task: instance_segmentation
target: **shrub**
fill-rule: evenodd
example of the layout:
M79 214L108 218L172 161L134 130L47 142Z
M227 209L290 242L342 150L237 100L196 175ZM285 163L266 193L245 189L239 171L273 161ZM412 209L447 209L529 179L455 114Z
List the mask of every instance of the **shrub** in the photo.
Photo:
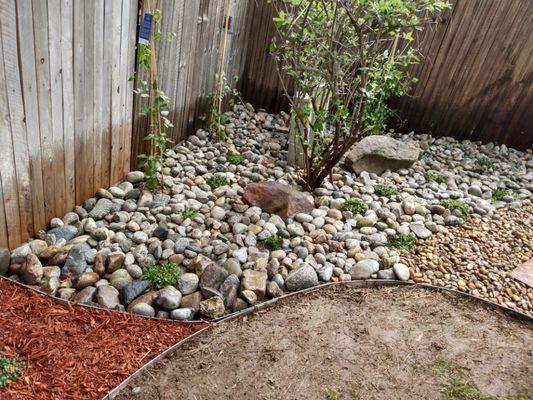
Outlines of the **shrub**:
M413 34L434 21L432 14L450 6L448 0L382 0L334 1L312 0L303 1L287 0L271 0L277 13L273 20L278 31L268 48L275 59L279 76L291 78L295 90L284 84L282 88L290 102L298 139L303 151L303 169L302 180L306 189L317 188L352 145L368 134L382 132L392 111L386 103L391 97L403 95L414 80L406 71L408 66L418 61Z
M240 165L244 164L245 160L245 159L242 155L238 154L228 154L227 159L227 161L231 164L236 165Z
M477 158L475 164L478 166L488 169L494 169L494 164L492 160L485 156L479 156L481 157Z
M198 214L198 212L189 208L187 208L184 210L179 211L179 213L181 216L182 220L189 219L194 219Z
M229 184L227 178L223 176L214 176L207 179L206 178L206 183L213 189L215 189L219 187L224 186Z
M393 186L389 185L379 185L375 187L375 192L378 196L382 196L389 197L399 194L398 193L397 189Z
M265 239L264 242L265 246L270 250L272 251L281 250L282 248L283 239L277 235L272 235Z
M150 282L152 287L157 290L176 283L179 278L181 274L181 269L177 264L171 263L149 267L144 275L144 279Z
M428 172L424 174L424 178L428 181L433 181L439 184L444 183L445 183L448 181L448 177L447 176L443 174L439 174L431 172Z
M464 216L468 216L469 206L465 203L460 201L448 199L441 201L441 205L452 211L455 210L459 210Z
M387 247L397 249L410 249L416 246L416 238L411 234L405 234L401 233L396 236L396 237L392 239L387 242Z
M21 361L19 358L15 357L9 358L11 357L0 356L0 389L5 387L9 382L17 381L22 374L26 366L25 362Z
M503 198L509 195L511 195L511 193L509 190L501 188L497 188L493 193L492 196L493 200L499 201L503 200Z
M346 200L343 204L343 208L345 211L349 211L353 214L363 214L367 211L368 207L364 201L360 198L354 197L353 198Z

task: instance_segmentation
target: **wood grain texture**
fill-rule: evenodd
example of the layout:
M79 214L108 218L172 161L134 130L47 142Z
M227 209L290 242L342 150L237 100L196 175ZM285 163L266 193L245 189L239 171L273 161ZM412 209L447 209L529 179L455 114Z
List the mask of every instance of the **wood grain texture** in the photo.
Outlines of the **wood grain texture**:
M411 95L392 102L398 113L397 127L404 131L412 130L419 133L429 133L435 136L451 136L457 139L502 143L523 150L533 147L533 29L533 16L530 0L455 0L452 11L445 13L436 27L422 33L418 39L421 46L422 62L410 69L410 73L420 78L411 91Z
M136 36L137 0L0 0L0 245L13 248L47 226L48 221L54 217L61 217L75 205L83 202L100 187L108 187L121 179L129 168L132 116L132 85L126 81L133 70L135 58L133 48ZM112 127L117 132L116 147L112 149ZM117 105L116 118L112 121L113 105Z

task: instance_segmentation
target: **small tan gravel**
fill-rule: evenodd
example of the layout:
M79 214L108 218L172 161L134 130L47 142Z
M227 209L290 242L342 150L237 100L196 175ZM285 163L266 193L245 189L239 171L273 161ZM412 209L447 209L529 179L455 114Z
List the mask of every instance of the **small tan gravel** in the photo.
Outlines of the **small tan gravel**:
M470 219L460 227L450 228L448 233L439 233L424 241L418 241L417 246L409 251L402 251L401 257L404 263L410 267L412 279L416 282L425 283L452 288L487 298L492 301L529 314L533 314L533 289L510 277L511 271L533 257L533 207L528 206L518 209L510 209L500 210L492 215L477 219Z

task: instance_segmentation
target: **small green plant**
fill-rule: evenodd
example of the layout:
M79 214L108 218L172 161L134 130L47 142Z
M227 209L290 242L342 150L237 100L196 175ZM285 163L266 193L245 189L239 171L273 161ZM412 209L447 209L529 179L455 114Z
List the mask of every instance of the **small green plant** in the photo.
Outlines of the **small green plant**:
M341 394L339 392L334 389L330 388L324 388L322 391L322 396L324 400L341 400L342 398Z
M198 214L198 212L189 208L186 208L186 209L179 211L179 213L181 216L182 220L191 219L191 220L195 218Z
M428 172L424 174L424 178L428 181L433 181L439 184L444 183L445 183L448 181L448 177L447 176L443 174L439 174L431 172Z
M501 188L497 188L493 193L492 197L493 199L494 200L499 201L503 200L504 197L511 195L511 193L509 190Z
M228 162L233 165L243 165L245 161L245 157L239 154L228 154L227 159Z
M353 214L363 214L367 211L368 207L364 201L360 198L354 197L353 198L346 200L343 204L343 208L345 211L349 211Z
M494 164L492 160L485 156L481 156L477 158L475 164L478 166L489 169L494 169Z
M469 385L462 380L457 378L453 378L445 387L444 389L447 400L491 400L491 398L483 395L478 389Z
M266 239L264 241L265 246L270 250L272 251L281 250L283 242L282 238L275 234L270 236Z
M375 187L375 192L378 196L382 196L389 197L399 194L398 193L397 189L393 186L389 185L379 185Z
M466 203L459 201L450 199L446 199L441 201L441 205L448 209L452 211L455 210L459 210L464 216L468 216L469 207Z
M148 133L144 139L150 143L150 153L138 155L138 168L143 170L147 178L146 183L149 187L154 188L160 183L156 173L163 163L164 157L170 155L170 151L166 146L173 141L167 135L165 130L174 126L168 118L169 99L159 87L157 74L155 41L159 40L164 35L159 30L159 23L161 19L161 12L158 8L154 10L149 7L148 11L153 17L153 25L154 33L146 43L139 43L136 49L139 66L139 74L130 77L129 81L136 81L136 87L132 92L140 98L140 115L148 120ZM172 41L176 34L168 31L165 37L168 42Z
M416 246L416 238L411 234L407 234L399 233L396 237L392 239L387 242L387 247L397 249L410 249Z
M25 362L21 361L18 357L10 357L0 356L0 389L5 388L7 384L11 382L16 381L20 378L26 366Z
M158 290L163 288L167 286L174 285L177 281L181 274L181 269L177 264L171 263L149 267L144 275L144 279L150 282L152 288Z
M206 178L206 183L213 189L215 189L222 186L228 185L229 183L226 177L222 176L214 176L207 179Z

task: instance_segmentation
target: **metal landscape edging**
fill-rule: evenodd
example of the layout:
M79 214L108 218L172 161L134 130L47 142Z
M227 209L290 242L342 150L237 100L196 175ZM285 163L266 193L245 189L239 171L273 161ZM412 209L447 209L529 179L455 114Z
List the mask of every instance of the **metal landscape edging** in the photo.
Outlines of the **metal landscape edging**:
M411 282L392 280L371 280L358 280L342 282L331 282L322 284L306 289L285 294L279 297L271 299L240 311L232 313L216 319L210 320L211 324L173 345L159 355L150 360L109 392L102 400L113 400L119 393L123 389L128 385L143 372L163 358L173 353L180 348L191 341L199 335L205 333L214 327L219 325L262 310L284 300L319 291L334 286L349 286L359 288L369 288L401 286L412 287L418 287L432 291L448 293L476 301L480 301L485 305L495 310L499 310L510 316L528 324L533 325L533 317L521 312L493 302L479 296L477 296L454 289L426 284L420 284Z

